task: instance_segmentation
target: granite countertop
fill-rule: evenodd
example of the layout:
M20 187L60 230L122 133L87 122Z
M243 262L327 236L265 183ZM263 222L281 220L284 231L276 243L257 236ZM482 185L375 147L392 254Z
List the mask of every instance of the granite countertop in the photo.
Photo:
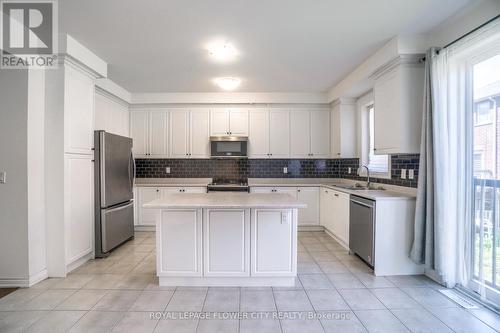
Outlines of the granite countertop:
M143 205L144 208L158 209L179 208L276 208L280 209L295 208L305 208L308 206L301 202L289 194L267 193L246 193L224 192L218 192L216 193L200 193L166 194L163 198L152 201Z
M397 199L404 200L414 200L416 197L416 189L408 188L403 188L398 186L394 186L382 184L377 184L387 189L384 190L352 190L339 187L339 185L352 185L356 183L365 183L364 181L360 181L344 179L328 178L250 178L248 181L250 186L259 186L263 187L272 186L301 186L299 187L318 186L327 187L337 191L359 196L362 197L373 200L393 200Z
M327 187L337 191L362 197L373 200L414 200L416 197L416 189L382 184L376 184L384 187L386 190L352 190L339 187L339 185L352 185L356 183L364 183L363 181L335 178L248 178L249 187L254 187L258 186L262 187L285 186L316 187L318 186ZM135 186L144 187L205 187L213 180L210 178L135 178Z

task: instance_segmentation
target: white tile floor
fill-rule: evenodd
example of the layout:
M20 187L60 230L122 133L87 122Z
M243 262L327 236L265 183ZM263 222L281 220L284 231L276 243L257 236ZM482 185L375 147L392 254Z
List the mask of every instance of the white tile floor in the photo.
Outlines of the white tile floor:
M28 289L20 289L0 300L0 332L26 331L31 332L169 332L263 332L392 332L493 332L500 330L500 317L485 309L465 310L435 290L442 287L422 276L375 277L366 265L346 251L326 234L319 232L299 232L298 278L294 288L211 288L159 287L155 275L154 233L138 232L135 239L112 253L108 258L89 262L64 279L48 279ZM212 318L179 318L185 311L216 313ZM259 318L220 318L232 313L260 313ZM150 312L164 312L168 314L163 319L150 319Z

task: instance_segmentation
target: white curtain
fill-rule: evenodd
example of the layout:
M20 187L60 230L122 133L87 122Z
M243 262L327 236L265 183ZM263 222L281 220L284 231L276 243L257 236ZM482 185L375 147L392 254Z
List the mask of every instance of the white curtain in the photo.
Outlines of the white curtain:
M470 195L468 171L467 142L468 135L467 130L468 116L465 109L467 97L465 82L465 71L454 64L450 51L430 49L426 56L426 78L421 155L419 174L420 179L418 193L415 226L415 237L411 254L413 260L426 265L427 269L449 287L453 287L457 284L466 285L468 280L467 249L469 249L470 200L466 200Z
M433 120L434 184L434 270L448 287L453 287L457 284L466 285L468 281L468 251L470 247L470 221L472 200L469 200L471 193L470 183L471 177L470 163L467 140L471 137L468 128L470 114L467 109L466 68L455 61L452 52L447 50L442 50L439 54L435 54L430 60L432 68L431 86L433 113Z
M458 284L468 288L470 280L472 245L473 195L473 169L472 139L473 133L472 110L473 105L472 66L476 57L494 44L500 44L500 20L497 20L450 47L439 51L430 48L426 56L426 76L418 192L415 219L415 227L414 240L410 257L416 262L425 264L428 272L441 280L447 287L453 287Z

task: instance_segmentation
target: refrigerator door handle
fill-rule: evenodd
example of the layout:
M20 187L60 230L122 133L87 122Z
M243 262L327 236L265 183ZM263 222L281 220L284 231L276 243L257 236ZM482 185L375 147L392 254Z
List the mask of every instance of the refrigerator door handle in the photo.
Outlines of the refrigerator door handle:
M133 153L131 151L130 155L129 166L129 179L131 187L131 191L132 189L134 184L135 172L135 161L133 157Z

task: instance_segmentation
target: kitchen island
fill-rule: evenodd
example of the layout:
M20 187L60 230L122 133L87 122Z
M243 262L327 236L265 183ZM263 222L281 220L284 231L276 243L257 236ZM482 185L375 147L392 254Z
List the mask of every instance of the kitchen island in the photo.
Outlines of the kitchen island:
M162 198L143 205L144 208L153 210L156 217L156 240L157 272L160 286L294 286L297 268L297 210L307 206L288 194L220 192L222 193L198 193L166 194Z

